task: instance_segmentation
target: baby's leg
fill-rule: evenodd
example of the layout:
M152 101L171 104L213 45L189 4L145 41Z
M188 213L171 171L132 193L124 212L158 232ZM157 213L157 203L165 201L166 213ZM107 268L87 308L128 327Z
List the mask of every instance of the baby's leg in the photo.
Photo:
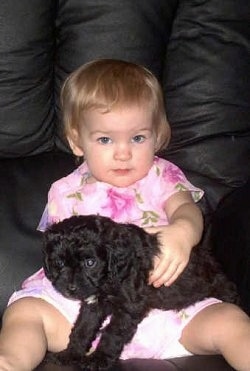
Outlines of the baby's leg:
M42 360L47 350L55 351L59 351L67 347L71 326L61 313L50 304L41 299L33 298L24 298L16 301L7 308L3 318L3 322L0 337L0 371L29 371L35 368Z
M230 365L239 371L250 371L250 318L238 307L234 305L225 303L218 303L207 307L197 314L184 329L180 341L190 352L197 354L222 354Z

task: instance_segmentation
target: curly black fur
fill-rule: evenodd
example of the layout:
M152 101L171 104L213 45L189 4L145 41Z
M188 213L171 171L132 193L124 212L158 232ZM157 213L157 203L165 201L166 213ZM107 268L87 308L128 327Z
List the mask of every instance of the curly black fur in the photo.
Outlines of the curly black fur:
M207 250L199 246L193 249L188 266L176 281L169 287L162 286L158 289L148 284L149 273L153 268L153 257L160 253L157 235L148 234L141 228L132 224L119 224L106 217L91 215L89 216L75 216L53 225L45 233L44 256L44 268L47 276L57 290L67 297L74 299L79 299L82 303L79 315L70 335L70 341L67 349L58 353L50 353L49 359L60 364L69 364L75 362L90 370L103 370L109 368L119 357L125 344L130 342L136 331L137 326L152 308L180 310L207 297L215 297L228 302L236 302L237 298L236 292L233 284L229 282L222 272L218 264ZM89 355L86 355L104 320L108 315L112 315L110 322L101 332L101 339L95 351Z

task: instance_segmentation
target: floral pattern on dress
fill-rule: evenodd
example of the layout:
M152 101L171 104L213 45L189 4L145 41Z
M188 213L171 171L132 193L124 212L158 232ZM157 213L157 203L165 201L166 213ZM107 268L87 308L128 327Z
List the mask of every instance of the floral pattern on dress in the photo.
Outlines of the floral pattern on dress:
M86 163L84 163L72 173L54 183L51 188L49 193L47 209L44 214L39 225L39 230L44 230L45 226L64 219L74 215L80 215L97 214L109 217L118 222L129 223L133 223L143 227L147 227L168 224L167 216L164 210L164 205L167 199L177 192L184 191L190 191L196 203L203 196L203 191L193 186L187 179L184 174L177 166L170 162L159 157L155 157L153 165L146 176L142 179L131 185L125 188L121 187L115 187L109 184L97 181L93 183L86 183L90 174Z
M102 206L102 210L108 209L109 214L111 219L116 220L122 220L126 219L128 220L132 217L131 212L133 209L133 205L135 201L135 198L134 193L121 193L114 189L111 189L107 190L107 199L105 205Z

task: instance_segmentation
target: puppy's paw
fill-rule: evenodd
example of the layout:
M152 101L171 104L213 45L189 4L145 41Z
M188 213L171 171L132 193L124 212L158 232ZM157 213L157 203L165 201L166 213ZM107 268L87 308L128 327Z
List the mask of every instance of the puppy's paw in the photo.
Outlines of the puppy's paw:
M104 354L96 351L89 356L88 357L84 357L84 361L82 358L81 365L81 369L87 371L105 371L109 369L114 363L115 362Z
M78 355L70 353L68 350L62 350L64 351L54 353L52 352L48 352L45 357L45 362L49 363L53 363L59 365L64 365L77 364L81 363L82 359Z

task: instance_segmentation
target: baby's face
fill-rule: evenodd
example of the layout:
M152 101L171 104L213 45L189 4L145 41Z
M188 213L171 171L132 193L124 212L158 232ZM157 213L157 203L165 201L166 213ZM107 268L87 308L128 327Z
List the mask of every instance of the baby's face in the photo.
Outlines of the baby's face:
M152 126L152 113L150 108L135 105L127 108L117 108L109 112L105 112L96 109L90 110L84 114L84 122L81 130L79 134L78 149L78 156L80 147L88 166L92 176L91 181L101 181L117 187L126 187L143 178L148 172L152 165L156 146L156 138Z

